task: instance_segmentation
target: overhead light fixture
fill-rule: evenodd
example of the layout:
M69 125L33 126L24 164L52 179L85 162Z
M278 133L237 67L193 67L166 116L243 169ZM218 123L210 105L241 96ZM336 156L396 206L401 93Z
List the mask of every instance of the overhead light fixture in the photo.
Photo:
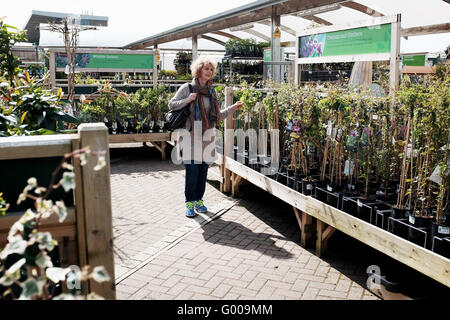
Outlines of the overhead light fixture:
M229 28L229 30L233 32L247 30L252 28L255 26L252 24L245 24L243 25L237 26Z
M315 8L308 9L300 11L299 10L298 12L291 14L299 17L303 16L307 16L314 15L331 11L337 10L341 8L342 6L339 4L332 4L330 5L326 5Z

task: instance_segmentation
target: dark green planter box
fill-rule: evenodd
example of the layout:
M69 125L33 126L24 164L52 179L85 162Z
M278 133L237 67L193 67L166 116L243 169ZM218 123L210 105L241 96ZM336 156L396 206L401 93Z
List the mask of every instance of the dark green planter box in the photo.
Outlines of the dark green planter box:
M5 160L0 160L0 189L6 202L11 204L7 214L10 212L25 211L30 208L34 208L34 200L28 199L17 205L17 200L19 195L23 190L27 184L27 180L31 177L37 178L38 185L47 188L50 182L52 173L61 162L62 157L53 157L51 158L35 158L27 159ZM74 205L73 190L67 192L61 187L53 190L49 198L54 201L58 201L63 200L67 207ZM58 183L62 176L62 170L58 175L55 183Z

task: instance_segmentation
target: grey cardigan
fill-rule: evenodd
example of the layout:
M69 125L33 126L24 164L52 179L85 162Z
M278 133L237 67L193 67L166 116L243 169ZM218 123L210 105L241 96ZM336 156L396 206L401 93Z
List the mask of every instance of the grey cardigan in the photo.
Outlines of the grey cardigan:
M172 110L179 110L187 105L187 100L191 92L190 92L188 83L184 83L179 89L176 93L174 97L169 101L169 108ZM184 128L190 131L194 122L195 107L193 103L190 106L190 115L187 120ZM233 112L235 108L232 106L220 110L220 113L218 121L224 120L228 116L230 112ZM204 104L207 114L209 114L211 107L210 99L207 97L203 97Z
M194 123L195 106L192 102L189 108L190 108L190 114L185 124L184 129L190 131L191 138L190 151L184 148L188 147L181 142L184 155L190 154L189 158L192 159L200 160L195 157L195 149L194 139L202 139L202 137L194 137L194 130L191 131ZM191 93L189 89L189 84L185 82L179 89L176 93L174 97L169 101L169 108L172 110L179 110L186 106L188 97ZM215 139L208 141L203 141L196 146L200 146L204 149L196 151L202 151L202 157L201 161L208 163L211 163L210 158L206 159L203 154L206 149L211 143L215 143ZM220 114L218 114L218 122L225 119L229 114L235 110L235 107L231 106L220 110ZM203 96L205 109L208 116L211 109L210 98ZM211 148L213 149L213 157L215 157L215 148Z

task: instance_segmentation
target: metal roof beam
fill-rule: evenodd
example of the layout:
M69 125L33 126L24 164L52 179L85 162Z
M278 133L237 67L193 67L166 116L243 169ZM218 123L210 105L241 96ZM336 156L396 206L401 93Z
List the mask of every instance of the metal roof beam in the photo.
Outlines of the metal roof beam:
M423 26L413 27L409 28L405 28L401 30L401 36L406 38L409 36L416 36L433 34L444 33L450 32L450 23L442 23L444 24L439 24Z
M234 35L230 34L226 32L220 31L215 31L210 33L214 34L230 38L231 39L242 39Z
M280 25L280 27L278 28L282 29L280 30L286 32L292 35L296 36L296 31L284 25ZM269 20L262 20L264 21L259 21L256 23L262 24L267 26L271 26L272 22Z
M250 29L246 29L248 30L243 30L240 32L244 32L260 38L267 42L270 42L270 37L265 35L264 34L257 31Z
M129 44L123 47L126 48L139 49L154 45L191 37L195 35L210 33L214 31L218 31L243 24L264 20L271 17L272 9L275 6L279 15L284 15L303 10L322 6L330 4L344 2L341 0L311 0L307 1L291 0L259 0L243 6L182 26Z
M223 46L225 46L225 42L222 41L216 38L205 35L200 35L199 37L203 39L211 41Z
M384 16L385 15L381 13L362 4L354 2L355 1L348 1L341 4L343 6L356 10L371 16L378 17Z

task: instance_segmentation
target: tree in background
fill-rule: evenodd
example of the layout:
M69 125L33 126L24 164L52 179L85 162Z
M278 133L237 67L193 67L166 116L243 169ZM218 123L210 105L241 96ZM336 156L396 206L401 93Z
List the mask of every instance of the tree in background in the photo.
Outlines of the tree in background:
M23 42L27 40L26 31L21 31L14 27L3 23L3 18L0 18L0 76L5 76L9 81L11 85L15 77L20 71L19 67L21 63L19 59L12 53L12 48L15 44L19 42ZM14 31L10 31L11 28Z
M174 65L177 72L177 75L183 75L190 74L190 68L192 61L192 55L193 54L182 51L178 51L180 52L177 52L176 57L174 61Z

